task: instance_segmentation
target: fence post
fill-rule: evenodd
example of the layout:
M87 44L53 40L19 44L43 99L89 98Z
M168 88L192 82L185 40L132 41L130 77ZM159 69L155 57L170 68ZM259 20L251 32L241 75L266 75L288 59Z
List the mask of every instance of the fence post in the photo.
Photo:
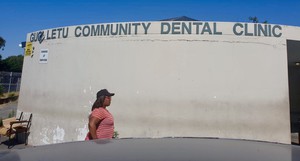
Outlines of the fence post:
M20 85L20 78L18 78L18 79L16 87L16 91L15 89L16 92L19 91Z
M10 80L9 84L8 93L10 93L11 84L12 76L12 72L10 72Z

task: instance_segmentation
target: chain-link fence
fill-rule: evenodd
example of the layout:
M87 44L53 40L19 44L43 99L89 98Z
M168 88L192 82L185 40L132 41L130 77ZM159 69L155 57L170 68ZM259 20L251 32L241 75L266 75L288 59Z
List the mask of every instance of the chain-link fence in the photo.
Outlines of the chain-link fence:
M18 92L20 90L21 78L21 73L11 72L0 72L0 87L1 85L3 89L3 93L16 92Z

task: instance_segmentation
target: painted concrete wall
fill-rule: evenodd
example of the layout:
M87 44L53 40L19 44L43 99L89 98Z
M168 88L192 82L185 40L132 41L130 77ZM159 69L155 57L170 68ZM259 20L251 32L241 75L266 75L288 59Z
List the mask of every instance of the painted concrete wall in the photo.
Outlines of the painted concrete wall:
M290 144L290 124L288 82L286 39L300 40L300 27L280 26L281 30L276 29L275 36L257 36L235 35L232 28L237 23L207 22L214 33L210 33L207 26L204 33L199 35L194 27L191 34L175 33L183 30L175 28L180 25L175 24L174 33L162 34L162 22L142 22L151 23L146 34L144 28L139 28L126 35L92 36L78 36L81 30L78 30L90 25L68 26L68 35L63 38L58 31L62 32L61 28L44 30L44 39L34 37L38 32L28 33L27 42L33 41L31 53L24 57L24 64L18 110L34 114L29 143L33 145L38 145L72 141L83 140L88 130L87 126L89 113L97 91L104 88L116 93L109 108L115 119L115 129L122 137L175 137L179 136L198 137L213 137L258 140ZM43 49L48 49L48 58L46 63L40 63L40 54ZM249 32L254 32L254 24L248 23ZM241 26L235 31L242 32ZM218 27L213 31L214 24ZM213 34L219 32L223 34Z

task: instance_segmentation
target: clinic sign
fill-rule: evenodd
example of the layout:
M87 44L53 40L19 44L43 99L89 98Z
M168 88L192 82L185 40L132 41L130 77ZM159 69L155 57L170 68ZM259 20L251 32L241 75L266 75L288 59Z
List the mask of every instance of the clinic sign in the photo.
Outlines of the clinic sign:
M220 29L223 24L216 22L186 21L182 22L178 21L172 22L161 22L157 23L145 22L121 23L101 24L85 25L57 28L30 33L30 42L37 42L41 43L45 40L64 39L70 37L80 38L81 37L106 36L138 35L145 35L155 33L155 34L168 35L223 35L224 31ZM229 33L238 36L248 36L271 37L275 37L277 38L282 36L282 27L279 25L266 24L252 23L230 23L231 25ZM225 31L227 33L229 31Z

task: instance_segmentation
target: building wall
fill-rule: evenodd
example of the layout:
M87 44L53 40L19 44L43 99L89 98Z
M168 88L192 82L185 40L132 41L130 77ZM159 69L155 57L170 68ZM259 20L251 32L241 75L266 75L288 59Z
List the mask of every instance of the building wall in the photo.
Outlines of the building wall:
M83 25L44 30L44 37L37 38L38 32L28 33L27 42L32 41L32 47L24 58L24 62L18 110L33 113L33 122L29 139L29 144L38 145L72 141L84 140L87 130L88 116L98 90L105 88L117 94L112 98L112 104L108 108L115 118L115 129L119 134L119 138L130 137L212 137L257 140L284 143L290 144L290 122L286 38L300 40L300 31L299 27L280 26L274 30L275 35L262 36L251 36L255 28L254 24L246 23L249 30L247 35L244 27L237 26L235 32L244 33L240 35L235 34L233 28L237 23L205 22L198 29L194 26L190 34L182 31L182 24L191 22L140 22L139 26L132 23L121 23L125 26L131 24L131 32L126 34L106 35L106 36L87 34L92 25ZM41 50L48 50L48 60L40 61ZM167 34L161 34L168 31L162 23L166 23L174 27ZM149 25L146 34L142 24ZM61 32L65 29L65 39Z

